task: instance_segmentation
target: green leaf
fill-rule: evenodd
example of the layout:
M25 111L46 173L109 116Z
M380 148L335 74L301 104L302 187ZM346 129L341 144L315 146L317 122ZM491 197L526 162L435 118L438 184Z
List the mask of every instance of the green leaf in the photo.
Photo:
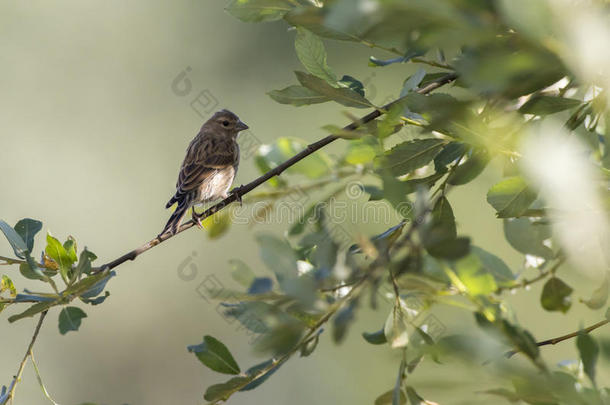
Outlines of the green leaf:
M327 54L323 43L321 39L310 31L301 27L297 27L297 34L295 40L295 48L298 58L309 73L319 78L324 80L333 86L337 84L337 78L335 74L330 68L327 63Z
M92 268L90 263L98 257L95 254L87 250L86 246L81 253L73 276L73 280L77 279L83 274L90 274Z
M429 403L423 399L415 390L413 387L409 386L406 387L407 396L410 405L424 405Z
M275 359L270 359L251 367L247 371L246 369L246 374L252 381L242 388L241 387L240 391L246 391L251 390L259 386L278 370L281 364L275 364ZM257 378L256 377L270 366L275 366L261 376Z
M466 184L474 179L483 172L489 161L489 155L487 151L483 149L477 149L472 154L465 162L460 164L451 174L447 180L448 184L455 185L461 185Z
M206 390L203 398L211 403L215 403L219 401L225 401L236 391L248 384L251 379L250 377L243 377L235 377L224 383L216 384L209 386Z
M231 273L233 280L237 282L244 287L248 288L252 283L256 277L255 273L242 261L237 259L228 260L232 270Z
M374 107L369 101L356 91L344 87L338 88L332 86L325 81L313 75L297 71L295 73L300 84L323 96L325 96L338 103L348 107L361 108L369 108Z
M60 273L66 282L69 278L69 274L71 271L71 267L74 262L73 257L67 252L62 244L54 237L49 233L47 235L47 245L45 250L46 254L58 264Z
M314 338L308 341L306 344L301 347L300 352L300 356L303 357L307 357L313 353L313 352L316 348L319 342L319 334L316 334Z
M449 260L457 260L467 255L470 251L470 238L466 237L456 237L458 238L444 240L442 243L437 243L426 248L427 252L433 257L442 258Z
M86 313L81 309L77 307L73 307L64 307L59 315L59 332L63 335L70 331L77 331L81 324L83 318L87 317Z
M12 323L16 321L27 317L31 317L39 313L49 309L49 308L58 304L58 301L44 301L46 302L41 302L34 304L24 311L22 313L14 315L8 318L8 322Z
M259 234L256 238L259 245L261 258L266 265L275 273L280 285L284 280L293 278L297 276L297 267L295 254L291 247L285 241L268 234Z
M0 280L0 293L5 292L3 291L8 291L10 295L14 297L17 293L16 289L12 281L8 276L4 275L3 274Z
M291 137L280 137L272 144L259 148L257 154L257 158L263 159L264 167L268 170L282 163L307 147L307 143L300 139ZM319 151L289 168L286 172L292 174L300 174L312 179L320 178L330 173L331 167L331 159L325 152Z
M457 233L454 215L450 204L445 196L441 196L436 202L431 213L429 220L422 229L422 237L425 247L431 247L457 237Z
M498 288L493 277L483 266L477 255L471 254L456 262L456 273L460 280L466 288L469 295L474 296L487 295L492 293Z
M596 365L599 354L599 346L592 336L586 333L582 332L578 335L576 343L583 365L584 372L595 385L596 369Z
M393 403L394 388L382 394L378 397L375 400L374 405L388 405ZM402 390L398 391L400 392L399 405L404 405L408 402L406 396Z
M104 280L114 276L114 271L105 270L104 271L98 272L85 278L84 278L65 289L62 294L65 296L71 295L72 296L80 296L91 291L95 285Z
M73 237L69 236L67 240L64 242L63 246L67 253L72 263L74 263L78 260L77 253L77 246L76 241Z
M537 192L533 191L522 177L517 176L503 180L492 187L487 194L487 202L496 209L498 218L505 218L518 217L526 211L529 207L537 198Z
M236 375L240 373L240 369L227 347L221 342L211 336L207 335L203 337L203 342L198 345L188 347L189 352L194 352L198 359L209 368L220 373Z
M53 270L47 269L42 269L37 266L35 271L28 262L20 264L19 268L21 275L28 279L46 281L45 276L51 277L57 274L57 272Z
M530 254L548 259L553 258L554 254L552 250L543 243L551 237L551 231L549 226L534 224L532 220L528 218L517 218L515 219L505 219L503 224L505 237L512 247L521 253Z
M295 106L299 106L322 103L329 101L331 99L307 88L299 85L292 85L280 90L274 90L267 93L272 99L281 104L290 104Z
M541 300L541 304L543 308L549 311L559 311L566 313L571 306L571 301L570 296L573 291L573 289L557 277L551 277L545 284L542 291Z
M338 82L339 86L348 88L358 93L364 97L365 95L364 86L362 82L351 76L347 75L343 75L341 79Z
M28 218L26 218L21 220L16 224L14 228L16 232L20 235L22 239L25 243L29 252L31 253L33 249L35 235L42 229L42 222Z
M447 166L455 161L463 155L466 151L466 144L459 142L450 142L438 153L434 159L435 172L441 172L446 171Z
M400 304L396 303L393 307L392 310L388 316L384 325L384 334L387 341L393 349L396 348L402 348L406 347L409 341L408 326L408 316L406 312L408 310L400 299Z
M209 239L216 239L225 234L229 229L232 223L232 216L230 210L225 209L205 218L202 222L202 224L206 232Z
M357 165L366 164L372 162L375 158L379 147L370 140L371 137L366 137L365 139L357 140L353 141L348 144L347 151L344 159L348 163L352 165Z
M280 19L289 11L293 8L292 4L287 0L230 0L226 8L228 13L241 20L247 22L266 22Z
M387 343L387 339L383 329L380 330L372 333L364 332L362 334L363 338L369 343L371 344L378 345Z
M429 163L439 152L446 143L444 140L431 138L429 139L418 139L407 141L397 145L388 151L382 156L377 159L378 166L384 169L388 169L394 176L400 176L411 172Z
M28 248L26 244L20 235L9 225L4 221L0 219L0 228L9 242L14 251L15 255L23 260L28 252Z
M515 281L516 277L504 261L497 256L476 246L471 246L471 252L478 257L484 267L494 278L497 284L501 286L511 284Z
M526 330L516 325L511 324L508 320L501 320L501 328L503 333L510 341L515 348L534 361L537 365L541 366L542 363L539 362L539 349L533 336Z
M416 88L421 82L426 75L425 69L419 68L415 74L411 76L404 82L403 87L399 96L401 98L405 96L410 92Z
M604 279L601 285L596 289L594 291L589 299L585 300L581 298L581 302L591 309L597 310L605 306L608 300L610 287L609 273L606 271Z
M519 108L520 112L525 114L542 115L548 115L574 108L582 104L581 100L550 96L540 95L530 98L524 105Z

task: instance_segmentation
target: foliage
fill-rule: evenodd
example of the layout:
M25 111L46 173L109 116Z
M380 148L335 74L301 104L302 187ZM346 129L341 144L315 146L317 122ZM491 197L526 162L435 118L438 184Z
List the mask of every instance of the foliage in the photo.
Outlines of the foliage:
M528 404L610 404L610 391L596 378L602 346L590 333L610 320L548 342L538 342L512 312L505 295L539 282L543 285L539 310L570 314L575 290L560 273L568 261L574 268L585 267L601 284L591 297L580 301L593 311L606 307L608 296L608 255L601 262L581 249L589 241L572 239L563 223L589 226L598 233L587 235L597 243L593 253L607 254L610 158L609 67L584 53L574 59L574 43L587 49L567 14L598 23L601 14L607 20L608 8L600 1L577 7L567 2L511 0L483 1L449 0L377 0L364 2L349 0L229 0L227 12L244 22L275 22L295 29L295 54L305 70L295 72L296 82L267 94L276 102L299 107L329 102L329 107L379 110L380 119L357 119L350 111L351 126L343 128L331 123L323 127L346 145L342 155L332 157L321 150L291 166L282 177L268 180L264 189L244 197L244 204L265 201L265 207L254 214L259 219L271 214L277 201L320 191L300 214L283 238L259 232L255 237L270 277L259 277L243 262L233 260L234 276L244 289L222 298L226 316L235 319L256 337L254 349L270 358L243 371L223 342L207 334L201 343L188 348L207 368L233 376L228 381L208 386L204 399L215 404L262 384L294 355L314 356L325 326L334 342L341 343L350 329L359 328L364 344L385 345L398 353L396 381L381 389L375 404L430 404L407 379L423 360L431 360L449 368L448 360L458 357L475 368L492 361L501 387L486 389L485 394ZM2 277L0 307L33 304L8 318L10 323L61 306L59 332L77 331L86 314L79 308L65 306L77 298L86 304L99 305L108 295L101 295L113 271L106 267L92 268L96 256L85 248L79 252L74 237L62 242L49 233L39 261L33 258L34 237L42 227L41 222L25 218L12 227L2 221L0 225L17 258L2 259L8 264L19 264L22 276L43 282L54 292L18 294L10 278ZM502 225L506 242L525 257L523 268L510 268L497 253L476 246L481 243L461 233L460 223L475 220L483 211L457 220L451 204L451 191L458 186L466 189L490 165L503 166L503 178L490 188L485 199ZM387 54L361 62L382 75L389 65L409 71L412 64L424 66L395 84L397 100L378 106L365 85L349 72L336 73L330 64L324 41L354 42ZM337 197L357 197L392 208L395 222L380 234L351 236L333 219L329 204ZM433 318L421 316L433 307L454 304L475 320L480 332L467 336L439 329ZM309 146L296 137L282 137L258 150L255 164L264 174ZM545 363L539 347L574 338L582 373ZM210 237L219 237L231 227L227 209L205 221ZM361 326L354 321L367 296L369 305L380 313L375 325ZM570 207L562 202L577 181L594 191ZM569 162L555 157L562 144L574 149ZM501 353L524 355L529 364L516 366Z

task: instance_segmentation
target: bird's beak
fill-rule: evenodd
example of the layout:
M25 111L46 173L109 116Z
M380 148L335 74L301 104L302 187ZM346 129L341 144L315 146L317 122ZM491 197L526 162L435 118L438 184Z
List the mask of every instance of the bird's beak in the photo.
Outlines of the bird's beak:
M236 127L238 131L246 130L250 128L244 123L240 120L238 122Z

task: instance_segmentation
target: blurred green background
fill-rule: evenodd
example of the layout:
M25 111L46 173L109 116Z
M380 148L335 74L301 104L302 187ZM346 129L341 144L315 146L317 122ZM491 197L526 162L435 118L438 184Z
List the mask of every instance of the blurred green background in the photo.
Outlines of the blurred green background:
M161 229L170 213L162 207L173 193L176 175L186 147L210 113L198 114L190 104L205 90L219 101L218 107L236 112L262 144L287 135L313 141L325 135L322 124L343 124L342 108L332 103L300 108L276 104L264 93L294 83L292 71L300 68L286 23L246 25L223 12L224 2L207 0L163 2L115 1L98 2L66 1L0 2L0 73L1 217L12 225L24 216L38 219L62 241L70 234L98 255L97 265L110 260L153 238ZM213 275L228 288L238 287L231 279L228 258L238 258L250 264L260 274L264 274L252 233L263 229L282 234L288 224L236 225L219 240L210 241L202 231L190 230L117 269L118 275L108 285L111 295L104 305L84 308L88 314L79 332L61 336L57 329L57 311L50 312L34 352L49 393L62 405L89 401L106 404L201 404L205 387L226 379L202 366L185 346L199 343L204 334L214 335L227 344L243 368L263 360L251 351L248 334L216 313L217 303L207 302L196 292L201 282ZM324 332L320 347L310 358L294 358L258 389L232 397L231 404L293 403L370 404L382 392L393 387L399 357L386 346L369 346L360 336L360 332L378 330L388 313L385 307L378 312L361 311L345 342L337 347ZM499 168L492 166L475 183L450 195L461 233L472 236L475 244L498 253L515 270L522 268L522 258L504 240L501 224L485 201L485 192L499 177ZM410 380L426 398L445 404L502 402L474 392L499 385L487 368L444 367L427 360ZM365 82L370 100L381 105L388 95L397 95L403 79L416 69L411 64L386 67L382 74L367 66L368 55L388 56L350 43L339 46L328 41L329 63L341 74L350 74ZM561 335L602 319L604 313L591 311L576 302L569 314L545 313L538 305L540 286L520 291L510 299L521 323L540 340ZM3 351L0 366L0 384L8 385L29 343L35 320L28 319L9 325L5 318L16 309L8 309L1 319ZM437 308L433 311L451 333L473 329L473 319L457 309ZM16 404L45 403L30 364L17 391ZM541 350L545 359L551 363L576 357L574 340ZM587 292L596 286L567 267L561 269L562 278ZM258 175L251 158L244 157L235 183L246 183ZM0 269L12 278L19 290L41 286L23 279L15 266ZM193 87L182 96L171 90L173 81L183 72ZM198 274L189 282L178 277L179 266L194 262ZM0 254L9 255L12 248L0 237ZM361 231L370 233L392 225L379 223ZM327 149L331 153L345 146L341 141ZM598 380L610 377L606 365ZM603 328L595 336L610 336Z

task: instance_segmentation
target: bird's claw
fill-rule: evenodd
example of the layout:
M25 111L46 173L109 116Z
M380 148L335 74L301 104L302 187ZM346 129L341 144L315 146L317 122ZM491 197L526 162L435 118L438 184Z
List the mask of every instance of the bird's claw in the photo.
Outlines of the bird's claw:
M198 228L203 229L203 226L200 218L198 214L193 210L192 217L192 219L195 224Z
M233 188L229 193L235 196L235 200L242 206L243 204L242 200L242 196L241 191L243 187L243 185L241 185L241 186Z

